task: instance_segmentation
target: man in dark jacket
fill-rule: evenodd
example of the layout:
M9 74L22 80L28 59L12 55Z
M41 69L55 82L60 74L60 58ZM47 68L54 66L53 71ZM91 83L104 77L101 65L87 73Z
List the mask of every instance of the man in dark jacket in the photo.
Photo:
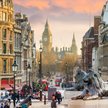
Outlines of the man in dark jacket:
M59 105L62 100L61 93L57 91L55 95L58 102Z

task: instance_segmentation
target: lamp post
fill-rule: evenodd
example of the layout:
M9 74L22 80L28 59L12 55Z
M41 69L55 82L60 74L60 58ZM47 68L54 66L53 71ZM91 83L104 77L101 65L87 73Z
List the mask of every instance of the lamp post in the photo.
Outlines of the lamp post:
M27 84L27 64L26 66L26 86Z
M30 82L30 75L31 67L29 63L27 68L29 73L29 90L30 90L31 86L30 85L31 80ZM30 92L30 91L29 91L29 92Z
M67 65L68 67L67 61L65 65L66 71L66 82L68 82L68 74Z
M14 74L14 86L13 90L14 94L13 102L14 104L14 108L15 108L16 104L15 99L16 101L15 96L15 79L18 66L16 63L15 59L14 61L14 64L12 66L12 70Z
M40 85L40 101L42 101L42 47L40 45L40 55L39 68L39 73Z

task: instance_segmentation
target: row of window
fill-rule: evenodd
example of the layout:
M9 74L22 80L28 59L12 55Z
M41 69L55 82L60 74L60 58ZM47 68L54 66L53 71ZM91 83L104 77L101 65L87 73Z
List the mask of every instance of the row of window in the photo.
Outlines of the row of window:
M0 21L12 21L13 16L12 18L12 16L13 15L5 12L0 11Z
M11 34L10 35L10 40L12 40L12 31L8 31L8 29L3 29L2 32L3 40L5 40L7 36L7 34ZM11 33L9 33L9 32L10 32Z
M3 59L3 73L7 73L9 70L7 70L7 69L8 63L7 65L8 61L7 59ZM20 57L16 57L17 64L20 64L18 66L18 70L20 70L21 66L21 58ZM10 66L9 64L10 72L12 72L12 68L13 60L11 58L10 62Z
M0 0L0 7L3 6L7 6L11 5L11 1L9 0Z
M7 59L4 59L3 62L3 71L5 74L8 70L9 71L8 69L7 71L7 64L8 66L7 62L8 63ZM8 68L10 68L10 72L12 72L12 68L13 60L11 58L10 63L10 67Z
M21 47L21 34L19 33L15 33L15 41L14 39L15 43L15 48L20 49Z
M7 52L7 44L5 43L3 43L3 54L6 54ZM14 45L10 44L9 49L9 53L12 54L13 52L13 46Z

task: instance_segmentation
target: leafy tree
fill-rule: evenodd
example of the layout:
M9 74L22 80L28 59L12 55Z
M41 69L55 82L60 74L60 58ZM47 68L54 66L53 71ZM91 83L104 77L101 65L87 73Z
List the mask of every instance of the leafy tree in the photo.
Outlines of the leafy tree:
M45 54L43 54L43 70L46 76L50 77L52 74L51 72L54 71L55 67L56 56L53 52L49 52Z
M75 67L76 67L78 59L78 56L74 54L66 54L63 59L61 65L61 72L62 72L66 75L66 79L68 80L72 80L71 79L73 80L73 73Z

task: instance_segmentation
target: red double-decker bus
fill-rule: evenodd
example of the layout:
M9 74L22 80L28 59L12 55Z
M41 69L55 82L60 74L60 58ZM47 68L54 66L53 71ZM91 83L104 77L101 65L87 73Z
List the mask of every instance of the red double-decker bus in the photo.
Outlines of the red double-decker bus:
M60 86L61 80L62 79L56 79L55 82L55 86Z

